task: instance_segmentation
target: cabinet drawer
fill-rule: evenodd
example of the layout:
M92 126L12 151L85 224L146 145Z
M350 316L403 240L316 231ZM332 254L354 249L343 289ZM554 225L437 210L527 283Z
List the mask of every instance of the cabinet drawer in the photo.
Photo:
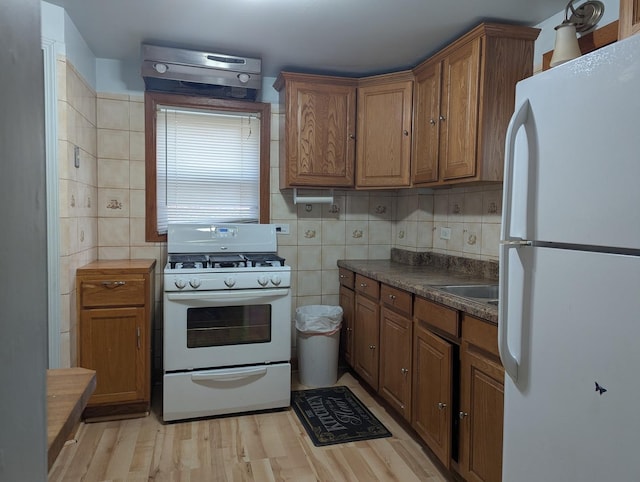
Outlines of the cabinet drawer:
M414 315L416 319L424 322L457 338L460 336L460 327L458 311L436 303L427 300L423 298L417 297L414 304Z
M355 274L351 271L343 268L339 268L339 278L340 284L348 288L353 290L354 286L354 282Z
M383 284L380 286L380 300L383 304L400 313L409 317L412 315L412 294L408 292Z
M498 329L497 325L469 315L463 314L462 333L463 341L466 341L498 357L499 357L498 344Z
M124 277L109 277L87 280L81 280L78 293L81 298L81 307L87 307L124 306L141 305L145 305L145 282L144 278L133 278L122 276Z
M379 282L373 279L363 276L359 274L356 274L355 279L355 290L360 293L377 300L379 296Z

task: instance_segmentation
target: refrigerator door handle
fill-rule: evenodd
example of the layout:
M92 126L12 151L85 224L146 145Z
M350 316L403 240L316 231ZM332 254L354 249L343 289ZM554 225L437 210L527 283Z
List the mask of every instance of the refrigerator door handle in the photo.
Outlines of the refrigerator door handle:
M517 242L500 243L499 262L499 298L498 323L498 346L500 357L506 372L515 383L518 379L519 363L517 359L510 350L508 340L508 330L509 324L515 321L508 318L508 302L509 298L507 276L509 269L509 250L518 248L521 244Z
M528 119L530 110L530 104L528 99L524 99L524 101L518 106L509 123L506 135L505 148L505 155L503 195L503 211L501 233L501 241L508 241L516 239L511 236L512 207L514 194L513 189L515 179L514 173L516 135L521 127L526 127L526 123ZM519 194L526 196L526 192ZM521 239L517 238L518 242Z

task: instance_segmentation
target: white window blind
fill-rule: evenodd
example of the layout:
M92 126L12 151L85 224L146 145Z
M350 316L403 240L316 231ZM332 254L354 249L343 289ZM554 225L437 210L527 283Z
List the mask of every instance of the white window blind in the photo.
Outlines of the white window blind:
M178 222L243 222L250 223L259 221L260 166L260 120L256 114L219 112L158 106L157 127L156 180L158 233L167 233L167 223Z

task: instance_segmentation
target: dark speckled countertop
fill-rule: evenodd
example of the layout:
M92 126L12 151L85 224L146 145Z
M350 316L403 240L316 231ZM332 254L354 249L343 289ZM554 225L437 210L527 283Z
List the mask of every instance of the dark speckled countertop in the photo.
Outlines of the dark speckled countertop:
M458 296L439 290L436 286L462 284L497 284L497 263L477 261L472 260L460 262L461 258L457 258L429 253L427 257L417 258L411 255L407 258L407 252L392 249L392 256L390 260L338 260L338 266L406 291L494 323L498 322L498 311L497 306L472 298Z

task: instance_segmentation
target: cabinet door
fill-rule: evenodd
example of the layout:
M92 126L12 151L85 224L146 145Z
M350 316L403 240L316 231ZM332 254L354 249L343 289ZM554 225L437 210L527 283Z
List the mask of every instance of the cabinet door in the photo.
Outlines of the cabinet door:
M356 172L356 187L385 187L406 186L410 185L411 127L413 81L409 80L377 85L358 87L358 110Z
M341 285L339 292L339 301L343 311L343 316L340 342L342 355L346 363L351 366L355 365L353 357L354 351L353 345L354 341L354 310L355 296L353 291Z
M504 370L497 362L483 356L469 344L463 344L461 376L461 404L460 469L465 480L471 482L500 482L502 473L502 462L504 398Z
M374 390L378 390L379 356L379 306L377 300L373 300L356 293L355 323L354 330L357 336L354 341L355 359L355 364L354 368L367 384L369 384Z
M414 184L433 182L438 181L438 167L440 124L440 101L442 62L438 61L424 65L416 75L414 83L414 108L412 166L412 180Z
M412 321L386 308L382 308L380 322L380 356L379 393L385 399L407 420L411 421L411 383Z
M147 362L145 354L148 350L143 332L145 324L145 308L108 308L98 309L82 310L80 316L80 343L79 366L96 370L96 389L88 404L91 405L140 400L145 399L146 387L145 374L147 370Z
M451 453L452 420L451 415L453 358L453 349L452 345L432 333L418 322L414 328L413 365L413 406L412 425L429 447L448 469L450 465Z
M620 0L619 15L619 39L625 38L640 32L640 0Z
M478 131L479 93L480 75L480 51L481 39L477 38L462 45L443 60L443 76L440 136L440 176L443 180L475 176L476 171L476 146Z
M353 186L354 180L356 102L356 87L352 86L323 83L291 81L287 86L289 103L286 113L286 126L287 132L286 159L281 159L285 172L285 184L280 187L303 186Z

